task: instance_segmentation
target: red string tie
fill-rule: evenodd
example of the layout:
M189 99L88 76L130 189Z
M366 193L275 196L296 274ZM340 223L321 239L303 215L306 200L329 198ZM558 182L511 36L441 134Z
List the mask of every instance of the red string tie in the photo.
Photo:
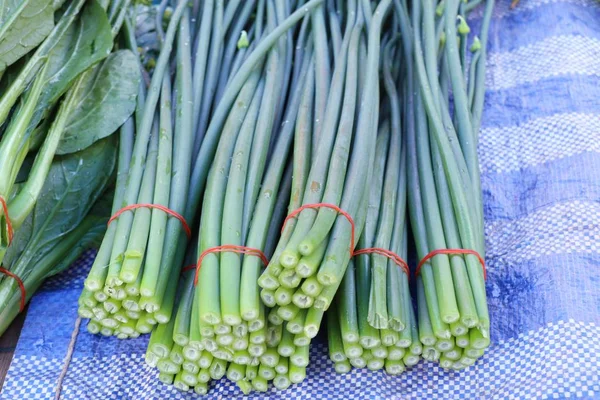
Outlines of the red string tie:
M202 252L199 257L197 264L194 266L188 266L183 269L196 268L196 272L194 280L194 285L197 285L197 283L201 266L203 260L208 254L222 252L231 252L259 257L265 266L269 263L268 259L262 251L258 249L244 246L236 245L222 245L209 248Z
M485 261L479 253L473 250L467 249L438 249L432 251L425 256L419 263L417 267L415 272L415 276L418 276L422 267L427 261L431 259L437 255L443 254L450 255L473 255L477 257L483 269L484 279L487 279L487 273L486 268Z
M107 225L109 225L121 215L125 212L140 208L144 208L157 209L164 212L169 215L176 218L180 221L185 232L188 238L191 238L191 230L187 222L184 217L180 214L160 204L155 204L144 203L140 204L135 204L129 205L121 209L114 214L109 220Z
M389 250L381 248L365 248L355 251L353 254L353 256L364 254L376 254L384 256L390 259L396 264L403 269L404 273L410 278L410 270L408 265L405 260L403 260L400 256L393 252Z
M19 311L21 312L24 310L26 302L26 291L25 286L22 280L18 276L6 269L0 266L0 273L4 274L14 279L17 283L21 292L20 307ZM8 244L11 244L14 236L14 232L11 220L8 213L8 206L5 198L0 195L0 202L5 218L6 222L6 226L8 237Z
M294 218L304 210L309 209L328 208L333 210L347 219L351 226L351 242L349 250L351 257L362 254L378 254L387 257L403 269L407 276L410 276L410 271L407 263L398 255L388 250L381 248L371 248L361 249L357 251L354 251L355 241L355 222L348 212L345 211L335 204L325 203L317 203L313 204L307 204L302 206L295 210L286 217L283 223L282 233L289 219Z
M21 293L20 306L19 312L22 312L24 310L26 302L26 291L25 286L22 280L16 275L10 271L2 267L0 267L0 273L2 273L14 279L17 283L19 287Z
M302 206L295 210L286 217L283 223L282 232L285 227L288 220L294 218L305 209L309 209L328 208L333 210L345 217L349 222L351 226L351 234L350 253L352 256L355 244L355 224L353 219L350 214L340 208L336 205L328 203L316 203L314 204L307 204Z
M0 195L0 203L2 207L6 222L6 225L8 237L8 244L10 245L13 239L14 233L12 223L8 213L8 206L6 200L3 196Z
M198 266L195 264L191 264L182 268L181 272L182 274L188 271L196 268Z

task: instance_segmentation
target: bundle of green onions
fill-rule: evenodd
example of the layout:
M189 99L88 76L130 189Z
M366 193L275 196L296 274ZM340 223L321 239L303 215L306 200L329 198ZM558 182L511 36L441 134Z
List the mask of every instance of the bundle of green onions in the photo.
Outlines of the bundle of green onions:
M375 164L368 191L368 208L364 228L358 243L356 256L347 269L333 306L327 313L328 342L330 359L334 362L336 371L340 373L348 372L352 367L376 370L384 368L388 374L397 374L418 363L422 349L419 339L409 285L410 271L405 261L407 252L406 191L406 147L402 142L402 120L408 116L402 113L399 92L396 86L397 79L392 70L392 53L397 40L388 38L384 53L382 70L386 95L382 102L382 119L376 145Z
M229 380L236 382L243 392L247 393L251 390L266 391L270 380L277 389L286 389L290 384L301 382L306 376L306 367L309 363L308 352L309 344L295 345L294 335L283 328L291 329L292 323L275 325L266 320L261 327L256 321L252 327L249 323L245 333L238 327L230 330L229 335L222 326L214 329L206 324L199 324L196 318L189 313L190 307L189 302L195 303L193 293L193 272L190 272L182 288L183 295L179 307L179 313L169 323L160 325L152 332L145 358L147 364L158 369L160 381L174 385L178 390L188 391L192 386L196 393L207 394L209 379L217 380L226 375ZM257 320L264 319L265 311L263 307ZM296 326L296 330L302 330L302 326Z
M193 387L197 393L206 393L208 379L218 379L226 373L229 379L238 383L242 390L266 390L271 379L277 387L283 388L303 380L308 359L308 345L296 349L283 348L284 357L277 352L283 336L281 323L276 326L267 322L268 311L261 302L257 280L267 256L272 254L286 209L292 185L304 187L302 163L293 181L289 153L295 138L305 144L310 117L303 110L309 108L313 98L314 64L306 14L321 2L313 0L294 12L280 2L259 2L250 34L242 36L238 44L248 40L248 53L243 57L223 91L221 103L233 92L235 96L226 113L206 183L198 244L198 267L184 271L175 313L168 323L158 326L152 333L146 357L147 363L160 369L160 380L171 383L183 391ZM296 33L283 34L304 18L304 22L296 27L299 39L294 43L291 39ZM217 119L213 116L208 128L208 134ZM294 155L299 152L294 144Z
M211 166L204 195L198 247L199 255L198 276L195 295L200 298L194 313L199 313L200 319L217 332L247 331L246 324L252 326L259 317L260 300L256 288L256 280L266 259L262 254L276 197L292 140L293 128L299 105L298 99L310 64L310 54L306 59L300 74L292 84L296 99L286 111L287 122L282 132L275 123L279 105L278 95L286 97L284 82L291 79L293 57L286 57L293 52L292 42L283 35L246 81L236 99L223 128L215 157ZM267 3L266 13L257 17L265 19L265 35L273 30L288 15L283 3ZM266 175L271 180L261 183L273 130L280 134L274 137L274 147ZM243 258L241 253L220 246L239 246L250 252ZM255 29L258 43L263 32ZM262 197L266 198L265 202L256 201Z
M191 73L189 50L189 18L186 5L181 3L173 12L166 33L162 33L162 26L158 25L162 46L146 95L145 85L140 86L136 114L122 128L120 148L118 178L112 210L113 215L93 265L86 280L80 301L80 315L91 318L88 330L106 335L111 333L123 338L151 332L153 324L168 322L173 308L177 278L170 275L172 268L163 268L164 260L186 223L169 216L164 207L179 216L183 212L188 190L193 139L190 114L191 92L188 85ZM176 34L177 38L177 65L175 69L175 116L173 121L171 78L169 63ZM127 46L137 50L132 24L127 20L125 39ZM140 208L133 212L136 206L151 204L153 208Z
M397 8L403 35L404 46L409 56L414 55L414 59L407 67L408 79L416 90L409 100L413 119L407 132L409 212L418 256L422 261L417 269L417 292L419 335L423 346L423 358L440 363L443 368L460 369L473 364L490 344L489 319L485 288L483 213L477 153L477 143L483 105L485 73L485 50L493 0L486 3L480 39L474 38L471 50L473 54L469 64L467 54L469 28L464 17L470 9L469 5L458 1L448 0L435 5L433 1L413 2L409 13L406 7L399 4Z
M304 193L293 193L301 198L300 208L291 211L294 219L287 219L274 255L259 281L263 303L274 308L278 314L288 320L301 310L306 310L306 317L313 335L317 332L324 313L329 307L344 275L362 228L367 202L364 189L375 160L375 141L372 133L377 131L379 104L379 63L381 30L391 3L385 0L378 3L372 18L370 6L363 10L364 5L354 1L349 2L340 17L330 12L329 34L337 40L328 40L322 9L313 14L311 21L315 52L315 94L313 136L313 156ZM329 76L329 52L336 54L333 75ZM322 48L332 42L332 49ZM343 26L344 34L339 36Z

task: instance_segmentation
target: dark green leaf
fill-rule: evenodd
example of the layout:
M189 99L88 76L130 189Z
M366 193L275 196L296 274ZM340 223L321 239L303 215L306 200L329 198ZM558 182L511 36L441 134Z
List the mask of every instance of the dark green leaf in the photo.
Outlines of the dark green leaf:
M96 202L88 214L76 230L71 231L71 235L77 235L77 242L61 257L61 261L45 274L45 277L49 277L65 270L86 250L99 247L107 227L107 223L110 216L112 201L115 192L107 189Z
M54 6L52 0L0 0L0 76L6 68L40 44L52 30L54 26Z
M86 217L80 226L77 230L84 230L85 232L74 231L70 234L78 235L79 238L75 245L69 248L68 253L63 255L62 260L45 273L44 279L57 274L65 270L73 264L81 255L85 251L89 249L98 247L103 237L106 230L106 219L90 215Z
M66 92L73 82L81 73L108 56L113 46L111 28L104 10L96 1L92 0L86 3L76 22L70 26L66 32L48 55L47 83L41 95L31 125L31 129L38 125L48 107L54 103Z
M133 112L136 106L136 97L139 87L141 76L135 55L130 50L121 50L112 54L99 65L84 73L81 84L77 89L76 99L77 105L71 113L60 144L57 150L57 154L65 154L81 150L89 146L98 140L110 135L118 129Z

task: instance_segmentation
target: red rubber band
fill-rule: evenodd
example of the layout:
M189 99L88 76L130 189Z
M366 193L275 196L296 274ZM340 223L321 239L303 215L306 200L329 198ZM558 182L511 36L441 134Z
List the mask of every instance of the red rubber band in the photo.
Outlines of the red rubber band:
M354 250L355 242L355 224L350 214L340 208L336 205L328 203L316 203L314 204L307 204L302 206L295 210L286 217L283 223L282 232L285 227L286 223L292 218L296 217L299 213L306 209L328 208L334 210L339 214L345 217L349 222L351 226L351 235L350 254L352 255Z
M21 292L20 307L19 311L21 312L24 310L26 302L26 291L25 286L23 282L19 277L8 270L0 266L0 273L4 274L14 279L17 283ZM8 211L8 206L6 200L3 196L0 196L0 202L5 217L8 237L8 244L11 244L14 236L14 232L11 220L10 219Z
M487 279L487 273L485 263L485 261L478 252L468 249L438 249L432 251L425 256L419 263L417 267L415 272L415 276L419 275L421 268L427 261L437 255L443 254L452 255L463 255L467 254L476 256L482 266L484 277L484 279Z
M410 278L410 270L408 264L400 256L393 252L389 250L381 248L364 248L366 249L361 249L354 252L353 255L354 256L365 254L376 254L384 256L390 259L396 264L403 269L408 278Z
M24 310L26 302L26 291L25 286L23 282L18 276L6 269L2 267L0 267L0 273L2 273L14 279L17 283L19 287L21 293L20 306L19 312L22 312Z
M160 210L173 217L174 217L180 221L185 232L188 238L191 238L191 230L184 217L180 214L166 207L159 204L148 204L144 203L142 204L135 204L129 205L121 209L114 214L109 220L107 225L109 225L122 214L127 211L129 211L140 208L145 208L156 209Z
M194 281L194 285L197 285L198 278L201 265L203 260L208 254L220 252L234 252L236 253L250 255L259 257L265 266L269 263L268 259L262 251L258 249L244 246L236 245L222 245L206 249L204 252L202 252L196 265L196 273Z
M189 265L188 265L182 268L181 273L184 273L188 271L196 268L198 266L195 264L191 264Z
M328 203L316 203L314 204L307 204L302 206L295 210L286 217L283 223L282 229L282 233L287 223L290 219L295 217L304 210L307 209L328 208L333 210L345 217L349 222L351 226L351 238L350 253L352 257L363 254L378 254L386 257L390 259L404 270L408 277L410 277L410 270L408 264L398 255L388 250L381 248L373 248L361 249L357 251L354 251L355 239L355 224L353 218L345 211L336 205Z
M14 233L12 223L9 216L7 203L4 197L0 195L0 203L2 207L6 222L8 237L8 244L10 245L13 239Z

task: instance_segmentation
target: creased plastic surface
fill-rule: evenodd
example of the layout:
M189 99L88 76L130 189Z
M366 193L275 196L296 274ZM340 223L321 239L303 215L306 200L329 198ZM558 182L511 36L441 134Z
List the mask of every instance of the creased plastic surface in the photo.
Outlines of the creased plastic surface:
M266 394L253 394L252 398L352 399L357 398L460 398L477 399L538 398L600 398L600 2L593 0L522 0L515 10L509 10L509 0L500 0L496 8L490 34L486 103L480 142L480 153L485 207L488 274L487 288L492 320L493 346L475 366L461 372L445 372L433 364L423 362L398 378L358 369L347 375L335 375L323 344L313 346L307 380L281 393L273 389ZM52 399L76 317L77 299L92 258L91 252L63 275L52 280L33 298L17 350L0 399ZM147 338L124 341L91 336L82 327L62 390L62 399L190 399L198 396L181 393L158 382L156 372L142 362ZM241 392L231 383L222 381L212 384L209 398L241 397ZM476 10L470 22L476 32L481 21L481 10Z

